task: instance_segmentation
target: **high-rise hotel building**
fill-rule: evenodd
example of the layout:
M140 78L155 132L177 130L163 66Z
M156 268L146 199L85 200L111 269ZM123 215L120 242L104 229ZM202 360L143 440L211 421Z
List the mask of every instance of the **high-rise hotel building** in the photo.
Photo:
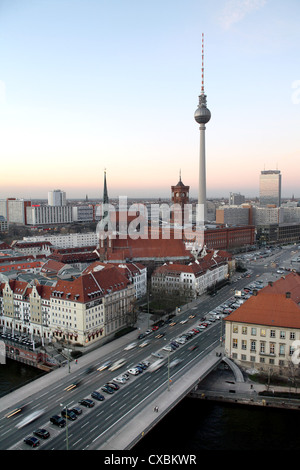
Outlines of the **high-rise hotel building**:
M259 189L260 206L274 205L280 208L281 202L281 174L279 170L265 170L261 172L260 176Z

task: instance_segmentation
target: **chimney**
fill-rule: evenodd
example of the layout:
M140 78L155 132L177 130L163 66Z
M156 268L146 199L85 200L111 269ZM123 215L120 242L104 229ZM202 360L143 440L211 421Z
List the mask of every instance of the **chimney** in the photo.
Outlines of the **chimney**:
M286 292L286 298L291 298L291 293L290 292Z
M256 296L257 296L258 291L255 289L253 291L253 295Z
M273 281L269 281L268 284L268 285L272 287L273 285Z

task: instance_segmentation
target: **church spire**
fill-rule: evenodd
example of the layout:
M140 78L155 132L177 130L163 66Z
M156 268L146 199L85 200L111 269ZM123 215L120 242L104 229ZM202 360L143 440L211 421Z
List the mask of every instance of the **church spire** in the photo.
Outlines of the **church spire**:
M106 176L106 168L104 171L104 182L103 199L103 204L108 204L109 202L107 187Z

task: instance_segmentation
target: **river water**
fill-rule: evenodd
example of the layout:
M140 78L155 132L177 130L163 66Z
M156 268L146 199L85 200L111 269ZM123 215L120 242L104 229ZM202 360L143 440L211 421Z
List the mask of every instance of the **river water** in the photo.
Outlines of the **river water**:
M300 411L250 407L242 405L220 404L216 402L205 401L195 398L186 398L178 405L150 432L143 437L133 450L140 454L158 453L165 454L192 454L199 455L203 450L223 451L230 450L249 451L253 452L261 450L268 451L300 451L300 438L299 415ZM0 365L0 398L11 390L28 382L44 374L37 369L8 359L6 365Z

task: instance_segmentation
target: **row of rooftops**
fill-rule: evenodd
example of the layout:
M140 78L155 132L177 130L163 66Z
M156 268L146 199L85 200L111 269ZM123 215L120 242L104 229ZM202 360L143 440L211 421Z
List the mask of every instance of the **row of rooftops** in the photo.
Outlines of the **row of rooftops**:
M92 299L102 297L108 294L126 289L132 283L117 267L113 266L108 269L83 275L72 281L58 280L54 286L38 284L35 286L39 294L43 299L48 300L52 297L72 301L76 301L84 303L88 302ZM35 287L24 281L10 280L8 283L12 291L26 299ZM0 283L0 295L3 296L3 292L6 283Z

